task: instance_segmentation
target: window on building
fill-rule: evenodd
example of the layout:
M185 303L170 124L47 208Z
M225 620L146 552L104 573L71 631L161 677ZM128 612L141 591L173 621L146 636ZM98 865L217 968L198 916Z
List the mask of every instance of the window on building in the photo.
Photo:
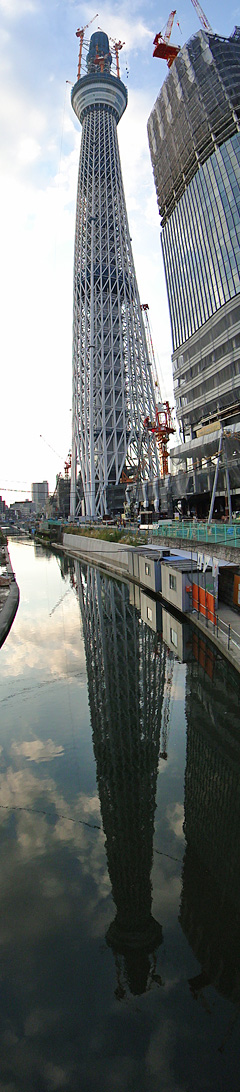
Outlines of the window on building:
M172 590L176 591L177 589L177 581L176 576L170 573L169 576L169 588Z
M147 607L147 616L148 620L152 621L152 610L148 605Z
M178 644L177 632L171 627L170 628L170 640L173 645L177 648Z
M150 575L150 565L147 563L145 563L145 575Z

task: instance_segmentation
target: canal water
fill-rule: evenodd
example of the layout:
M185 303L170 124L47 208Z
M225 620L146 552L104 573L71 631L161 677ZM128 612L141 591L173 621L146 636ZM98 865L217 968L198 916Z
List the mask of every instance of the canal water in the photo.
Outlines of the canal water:
M5 1092L172 1092L239 1092L240 991L239 736L240 679L223 658L190 627L179 625L127 583L112 580L95 569L44 552L42 547L11 541L10 554L20 588L20 606L8 638L1 650L0 713L0 979L0 1091Z

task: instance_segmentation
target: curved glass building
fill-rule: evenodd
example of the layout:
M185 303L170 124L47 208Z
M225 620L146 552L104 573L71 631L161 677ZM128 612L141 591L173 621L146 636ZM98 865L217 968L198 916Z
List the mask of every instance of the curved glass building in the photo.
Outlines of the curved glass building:
M177 415L183 441L190 441L221 421L240 420L240 28L227 39L201 30L181 49L162 87L148 121L148 135L162 229L161 238L171 321L173 348L172 364Z

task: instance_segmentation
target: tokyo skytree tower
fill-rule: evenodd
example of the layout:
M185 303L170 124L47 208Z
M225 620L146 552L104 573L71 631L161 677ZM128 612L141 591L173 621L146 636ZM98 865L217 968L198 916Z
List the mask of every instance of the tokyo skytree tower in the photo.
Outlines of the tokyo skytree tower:
M132 253L122 177L117 134L117 125L127 105L127 90L119 77L118 54L115 49L117 60L117 76L111 74L112 59L107 35L99 31L91 36L87 60L87 74L78 79L72 90L71 98L73 109L82 126L76 216L73 304L73 365L71 515L77 515L81 508L80 493L83 497L82 511L88 518L107 514L109 506L108 490L119 485L124 467L138 467L141 458L141 481L151 481L157 499L160 472L157 445L144 428L144 420L155 418L155 396Z

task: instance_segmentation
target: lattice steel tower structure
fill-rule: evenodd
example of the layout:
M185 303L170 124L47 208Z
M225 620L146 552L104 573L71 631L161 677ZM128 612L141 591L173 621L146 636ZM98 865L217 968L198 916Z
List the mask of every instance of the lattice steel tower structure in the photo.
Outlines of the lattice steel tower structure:
M127 90L118 75L111 75L112 58L107 35L98 31L91 36L87 60L87 75L78 78L71 95L73 109L82 125L77 201L74 266L73 331L72 456L71 497L71 516L79 513L81 503L77 485L80 480L86 517L104 515L108 510L108 491L119 484L126 462L138 466L144 419L155 415L155 397L132 253L122 177L117 134L117 125L127 105ZM147 438L142 480L155 482L155 492L160 473L157 446Z

